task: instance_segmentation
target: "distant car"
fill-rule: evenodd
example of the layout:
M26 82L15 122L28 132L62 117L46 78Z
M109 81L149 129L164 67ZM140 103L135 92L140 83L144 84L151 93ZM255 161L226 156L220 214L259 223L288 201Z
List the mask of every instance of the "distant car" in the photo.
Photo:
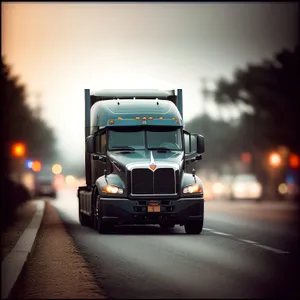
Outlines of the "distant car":
M56 198L57 194L56 187L55 189L54 182L54 177L49 175L39 175L41 176L37 176L35 180L35 193L34 191L35 197L37 197L48 196L52 198Z
M213 184L212 189L214 198L216 199L220 198L221 199L225 199L227 200L231 198L232 196L232 186L233 176L229 175L223 175Z
M250 174L240 174L242 175L238 175L233 179L232 186L232 200L239 199L252 199L257 200L261 199L262 195L262 186L254 175Z

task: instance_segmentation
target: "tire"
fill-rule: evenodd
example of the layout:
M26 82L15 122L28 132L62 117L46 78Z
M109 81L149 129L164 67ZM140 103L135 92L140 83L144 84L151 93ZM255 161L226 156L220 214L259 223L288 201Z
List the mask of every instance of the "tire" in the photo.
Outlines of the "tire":
M81 212L80 211L79 209L79 220L81 225L84 226L89 226L90 224L90 220L89 216Z
M100 200L98 195L97 197L96 204L97 210L95 216L95 222L97 225L97 231L101 234L106 234L113 230L113 226L112 224L108 224L104 222L103 222L101 213L100 204Z
M186 234L200 234L202 232L203 226L203 217L202 220L197 220L189 221L184 225Z
M91 222L90 223L90 218L89 216L85 214L80 211L80 200L79 202L79 220L81 225L84 226L89 226Z
M92 205L92 224L93 229L98 230L98 205L97 207L98 203L98 194L96 191L95 194L92 196L96 198L95 201L93 198Z

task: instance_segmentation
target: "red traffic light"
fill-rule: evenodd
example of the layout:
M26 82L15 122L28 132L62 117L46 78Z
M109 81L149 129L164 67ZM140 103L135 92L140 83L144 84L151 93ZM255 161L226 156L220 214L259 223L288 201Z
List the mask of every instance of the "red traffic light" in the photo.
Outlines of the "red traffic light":
M289 164L291 168L299 168L300 164L300 159L298 155L294 154L292 154L289 158Z
M14 144L13 143L12 150L12 155L15 157L24 157L24 156L26 152L26 148L24 143L19 142Z

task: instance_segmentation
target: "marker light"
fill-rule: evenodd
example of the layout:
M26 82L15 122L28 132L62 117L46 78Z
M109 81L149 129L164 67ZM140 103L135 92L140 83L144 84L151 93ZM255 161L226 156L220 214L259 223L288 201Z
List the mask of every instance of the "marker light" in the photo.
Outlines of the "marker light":
M202 190L198 184L194 184L187 186L183 189L183 193L185 194L190 193L201 193L202 191Z
M150 117L147 119L152 120L153 120L153 117Z
M110 120L109 123L110 124L114 124L114 120Z
M146 120L146 117L141 118L144 120Z
M108 185L105 186L102 191L103 192L110 194L123 194L123 189L119 188L119 187L108 184Z
M154 164L152 164L149 166L152 171L154 171L156 169L156 165Z
M116 118L119 120L123 120L123 118L121 117Z
M159 117L159 120L163 120L163 117Z

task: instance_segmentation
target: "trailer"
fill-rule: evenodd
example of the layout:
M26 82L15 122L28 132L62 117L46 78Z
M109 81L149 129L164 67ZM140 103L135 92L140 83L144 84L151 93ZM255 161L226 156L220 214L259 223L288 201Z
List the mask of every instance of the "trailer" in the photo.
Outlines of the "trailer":
M181 89L167 91L151 89L117 90L101 90L95 93L85 88L85 163L86 185L78 187L79 217L81 225L95 228L101 234L112 232L116 225L133 224L158 224L164 229L177 225L184 226L186 234L200 234L203 228L204 212L203 186L200 179L191 167L197 160L201 160L204 152L204 138L201 134L187 132L184 128L182 93Z

